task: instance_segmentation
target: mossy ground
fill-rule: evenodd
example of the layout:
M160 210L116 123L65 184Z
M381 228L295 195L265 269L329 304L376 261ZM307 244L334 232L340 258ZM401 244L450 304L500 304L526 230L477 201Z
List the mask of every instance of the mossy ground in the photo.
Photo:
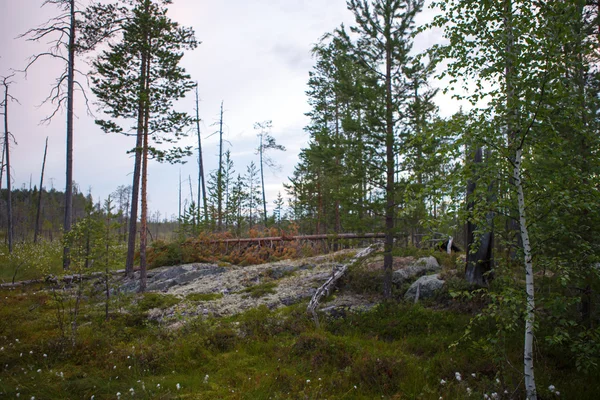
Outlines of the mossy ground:
M199 317L186 320L184 327L176 330L147 321L145 314L148 307L167 307L175 299L155 294L150 295L112 298L109 317L106 321L101 296L87 292L81 309L75 347L69 339L71 331L67 326L64 339L57 323L58 302L46 288L30 287L1 292L0 325L0 389L2 398L15 398L18 392L22 398L53 399L114 399L121 393L121 398L196 399L324 399L371 399L375 398L446 399L467 398L467 388L471 389L473 398L482 398L484 393L499 393L501 398L521 398L519 369L499 371L492 360L469 345L448 348L461 337L471 317L468 312L431 309L420 305L382 304L369 312L335 320L324 320L317 330L301 304L276 311L259 308L234 317L217 319ZM569 369L560 358L546 357L538 361L537 377L543 398L550 398L544 389L551 383L561 390L561 398L593 399L600 384ZM518 360L521 345L518 336L506 345L506 358ZM456 381L455 372L461 372L462 381Z
M0 291L0 398L75 399L118 399L158 399L440 399L480 399L495 392L499 399L523 399L521 329L498 336L499 326L479 324L472 328L473 341L460 341L472 317L481 307L479 298L453 298L446 293L433 301L416 305L401 302L401 296L361 314L351 314L339 319L321 318L319 330L306 312L306 302L275 311L262 307L231 317L223 318L174 316L182 322L176 329L146 318L150 309L170 307L182 302L212 301L221 295L191 295L185 298L154 293L142 295L114 295L110 298L108 320L105 311L105 295L100 286L87 282L83 294L74 345L70 323L74 287L52 291L48 286L35 285ZM546 348L542 339L536 342L536 377L540 399L596 399L600 390L600 381L592 376L579 373L568 353ZM379 293L380 272L355 269L340 283L342 292ZM454 267L455 259L443 254L441 261L445 271ZM272 289L272 282L254 287L257 295ZM561 392L560 397L547 389L552 384ZM456 277L457 290L467 290ZM496 336L494 344L485 342Z

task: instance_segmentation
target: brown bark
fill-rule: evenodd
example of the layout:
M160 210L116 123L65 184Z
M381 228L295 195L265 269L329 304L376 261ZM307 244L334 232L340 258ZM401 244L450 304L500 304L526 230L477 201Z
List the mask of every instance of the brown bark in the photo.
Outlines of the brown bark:
M145 101L143 134L141 184L141 216L140 239L140 285L139 290L142 294L146 290L147 282L147 258L146 254L148 229L147 218L147 181L148 147L149 126L150 112L149 98L150 86L150 56L146 55L146 70L145 95L144 97Z
M393 261L392 257L393 243L395 206L394 155L394 133L393 110L392 87L392 47L389 23L386 27L386 61L385 84L386 100L385 111L386 133L385 137L386 155L386 199L385 222L384 259L384 269L383 292L384 298L389 299L392 295L392 265Z

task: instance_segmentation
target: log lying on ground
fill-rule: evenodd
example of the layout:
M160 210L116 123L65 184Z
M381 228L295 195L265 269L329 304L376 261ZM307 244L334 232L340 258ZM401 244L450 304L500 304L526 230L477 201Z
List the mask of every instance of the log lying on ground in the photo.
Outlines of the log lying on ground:
M344 239L361 239L382 238L386 237L384 233L366 233L362 234L348 233L342 234L328 234L312 235L290 236L265 237L249 238L211 240L208 242L212 244L223 243L239 243L258 242L281 241L307 240Z
M378 249L381 245L381 243L375 243L358 253L347 263L343 265L335 266L331 277L320 287L316 291L308 305L307 312L312 315L317 327L319 327L319 322L316 310L322 297L328 295L335 286L336 282L344 275L350 265L369 255Z
M30 285L34 284L47 283L54 283L63 282L68 284L74 281L87 280L104 276L106 272L91 272L93 273L81 274L66 275L58 277L51 275L41 279L34 279L30 280L20 281L9 283L0 283L0 289L7 289ZM125 274L125 269L120 269L122 270L110 271L110 275L121 275Z

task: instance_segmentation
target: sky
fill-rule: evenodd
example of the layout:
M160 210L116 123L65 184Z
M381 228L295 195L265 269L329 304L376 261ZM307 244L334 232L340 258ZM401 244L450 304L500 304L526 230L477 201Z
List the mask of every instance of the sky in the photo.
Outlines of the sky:
M230 149L236 172L243 174L251 160L258 164L258 156L254 153L259 143L253 123L272 120L272 137L287 148L286 152L272 152L271 156L282 168L278 171L265 171L267 201L270 209L279 191L285 196L283 185L293 173L301 149L307 145L308 136L303 129L309 121L305 114L310 111L305 93L310 71L314 63L310 50L326 32L330 32L341 24L352 25L354 19L344 0L174 0L167 15L182 25L192 27L200 44L196 49L185 54L182 64L199 86L201 130L205 172L218 168L218 135L211 135L218 130L219 108L223 100L226 148ZM50 123L42 124L42 120L52 113L53 106L43 103L63 67L59 60L39 59L26 75L16 72L8 92L20 102L9 102L9 131L13 134L17 144L11 147L11 167L14 187L19 188L39 184L45 137L50 138L44 186L63 191L65 186L65 112L59 112ZM94 116L102 117L91 91L86 90L92 115L87 112L83 95L76 92L74 148L74 179L82 193L91 193L95 201L103 200L120 185L132 185L133 157L126 152L134 147L135 138L114 134L104 134L94 122ZM36 43L17 38L21 34L57 15L58 10L52 5L41 6L42 0L0 0L0 76L7 76L14 70L22 70L32 55L48 50L47 42ZM170 218L178 213L179 176L182 175L184 203L190 199L189 181L191 177L194 199L197 195L197 163L194 155L183 165L160 164L154 161L149 164L148 198L150 211ZM427 32L416 38L415 51L422 51L440 40L440 32ZM448 115L458 107L448 97L440 96L438 100L442 115ZM195 113L194 94L190 94L178 104L178 110ZM83 56L77 60L79 70L86 71L92 56ZM179 143L197 147L197 136L193 135ZM426 9L418 18L420 22L430 19L434 12ZM78 0L83 7L88 0ZM84 88L86 78L80 78Z

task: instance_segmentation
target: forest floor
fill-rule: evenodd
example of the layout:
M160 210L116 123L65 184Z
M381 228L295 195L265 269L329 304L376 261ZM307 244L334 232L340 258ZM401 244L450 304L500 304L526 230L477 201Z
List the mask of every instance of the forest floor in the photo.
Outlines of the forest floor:
M416 256L433 255L440 261L449 286L436 298L415 304L403 301L401 294L407 287L397 287L394 301L383 302L381 298L381 255L352 266L336 292L324 300L323 309L342 308L344 313L320 313L321 325L317 328L305 308L313 292L331 273L333 266L349 259L355 252L347 251L323 256L245 267L222 264L199 264L161 268L150 271L149 286L154 290L142 295L135 293L135 283L116 277L109 284L111 295L106 313L105 281L85 281L76 315L77 285L57 288L42 284L0 290L0 398L53 399L311 399L453 399L480 398L521 399L523 386L520 362L522 351L521 329L502 337L503 341L492 346L491 340L498 337L498 328L491 323L473 327L479 339L461 341L472 317L484 306L480 300L455 297L452 292L464 290L455 258L439 253L423 253ZM540 399L596 399L600 382L578 372L566 355L545 350L539 343L536 374ZM399 253L395 264L400 269L411 259Z

